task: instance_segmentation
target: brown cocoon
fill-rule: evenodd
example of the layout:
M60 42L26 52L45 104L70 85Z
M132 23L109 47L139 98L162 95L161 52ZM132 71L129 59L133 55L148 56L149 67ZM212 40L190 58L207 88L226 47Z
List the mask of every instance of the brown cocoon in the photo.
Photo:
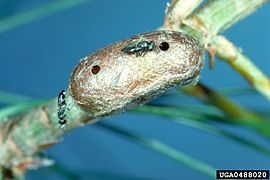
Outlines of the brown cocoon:
M157 31L136 35L130 38L118 42L99 50L85 58L75 67L70 78L69 92L79 107L88 112L90 116L95 118L107 116L130 109L139 105L147 102L172 87L177 86L181 86L197 81L204 62L204 49L196 40L189 36L179 32L166 30L167 31ZM120 51L125 47L135 41L145 41L149 42L154 41L155 45L154 49L150 51L145 51L143 55L137 57L136 54L131 54Z

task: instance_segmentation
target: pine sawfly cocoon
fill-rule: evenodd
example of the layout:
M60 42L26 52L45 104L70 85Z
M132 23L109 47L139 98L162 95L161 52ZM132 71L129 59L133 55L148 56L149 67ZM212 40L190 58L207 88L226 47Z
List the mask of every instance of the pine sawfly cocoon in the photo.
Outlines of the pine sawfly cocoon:
M176 31L166 30L160 30L136 35L108 46L99 50L83 59L74 69L70 77L69 92L73 99L76 105L89 114L89 116L96 118L113 115L113 114L125 111L151 100L164 92L170 88L177 86L183 86L192 82L197 82L204 63L204 47L196 40L189 36Z

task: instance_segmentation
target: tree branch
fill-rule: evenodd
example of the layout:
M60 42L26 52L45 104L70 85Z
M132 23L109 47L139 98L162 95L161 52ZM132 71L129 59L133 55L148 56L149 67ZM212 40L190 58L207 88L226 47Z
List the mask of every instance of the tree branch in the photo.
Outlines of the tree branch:
M222 32L253 12L264 4L270 1L264 0L248 0L250 1L242 0L218 0L214 1L210 1L196 12L192 16L183 21L184 26L175 30L185 31L190 34L197 36L204 43L208 50L210 57L210 65L212 68L213 60L215 54L221 59L228 63L231 67L241 75L259 92L263 95L270 101L270 82L267 76L256 67L252 61L248 58L235 46L229 41L225 37L216 35Z

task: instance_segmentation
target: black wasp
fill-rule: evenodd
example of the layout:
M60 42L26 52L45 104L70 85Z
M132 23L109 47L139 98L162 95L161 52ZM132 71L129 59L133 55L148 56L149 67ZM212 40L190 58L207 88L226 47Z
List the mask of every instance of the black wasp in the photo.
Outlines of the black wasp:
M63 90L59 93L58 98L58 110L57 114L59 119L59 121L58 121L61 126L62 129L67 122L66 118L65 120L66 114L66 105L67 107L66 100L66 94L65 90Z
M133 41L121 50L122 52L130 54L136 54L137 57L140 56L144 55L147 51L151 51L155 48L155 44L154 41L149 41L151 42L145 41Z

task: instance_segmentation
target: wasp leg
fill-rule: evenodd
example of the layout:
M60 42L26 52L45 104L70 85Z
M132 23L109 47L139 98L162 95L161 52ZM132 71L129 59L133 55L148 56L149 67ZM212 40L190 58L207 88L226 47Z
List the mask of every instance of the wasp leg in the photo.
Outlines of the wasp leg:
M143 51L139 51L136 53L136 57L138 57L143 55Z
M142 51L141 56L144 57L147 52L146 51Z

